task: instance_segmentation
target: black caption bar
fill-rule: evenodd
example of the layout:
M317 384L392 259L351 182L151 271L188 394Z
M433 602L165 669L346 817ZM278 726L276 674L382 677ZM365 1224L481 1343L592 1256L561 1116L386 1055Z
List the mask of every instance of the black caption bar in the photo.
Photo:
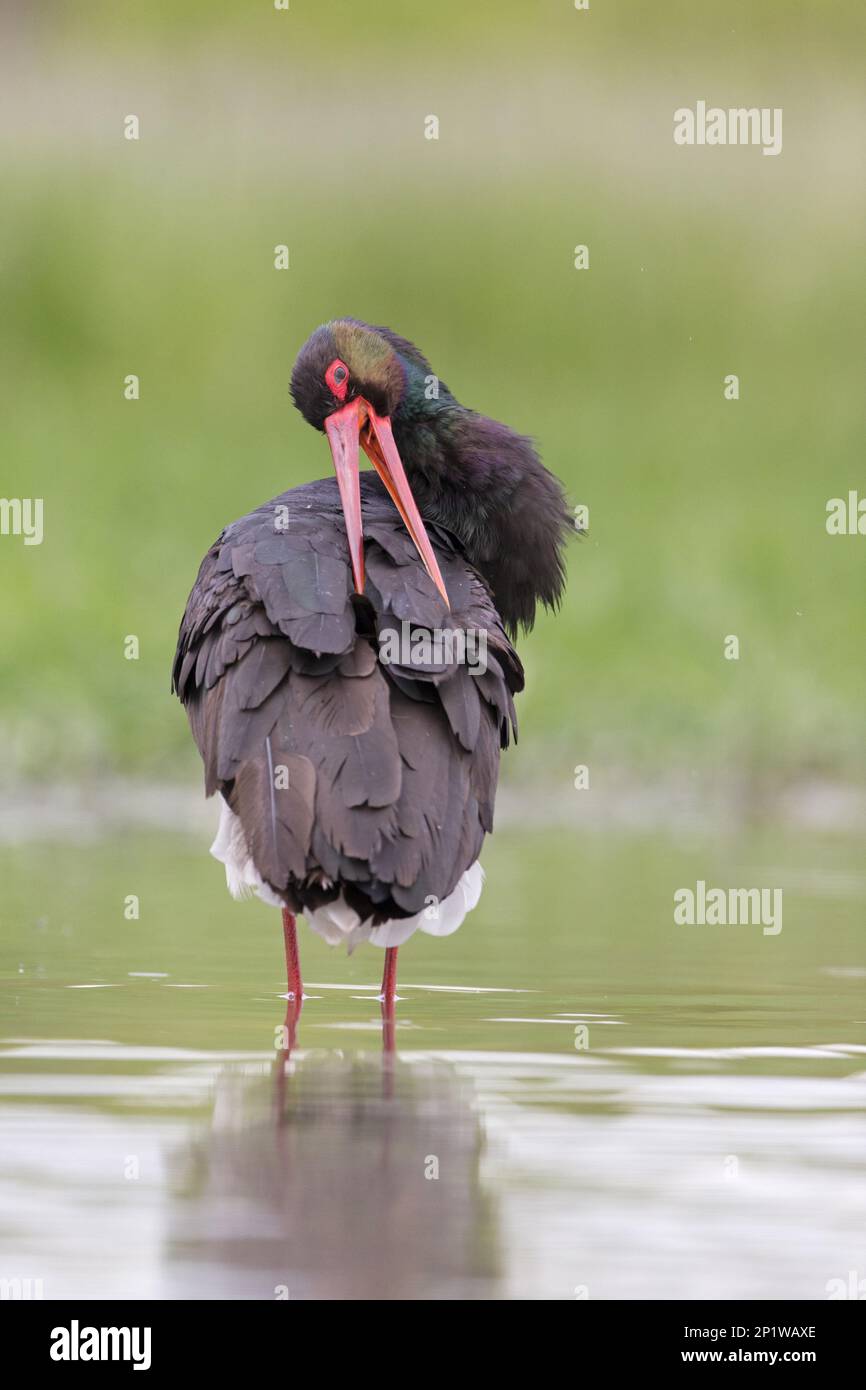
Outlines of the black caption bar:
M99 1376L101 1371L133 1375L138 1380L168 1372L213 1371L224 1377L234 1371L282 1371L291 1345L312 1333L309 1304L297 1302L21 1302L0 1303L6 1347L12 1337L22 1369L61 1378ZM849 1365L857 1352L862 1310L840 1302L596 1302L588 1300L562 1303L553 1315L557 1328L580 1340L574 1344L582 1360L592 1353L605 1367L663 1373L676 1366L686 1369L801 1366L826 1375ZM453 1353L453 1343L446 1337L440 1340L443 1356ZM400 1304L400 1317L412 1323L407 1304ZM477 1302L472 1304L476 1325L481 1315ZM496 1350L486 1343L485 1358Z

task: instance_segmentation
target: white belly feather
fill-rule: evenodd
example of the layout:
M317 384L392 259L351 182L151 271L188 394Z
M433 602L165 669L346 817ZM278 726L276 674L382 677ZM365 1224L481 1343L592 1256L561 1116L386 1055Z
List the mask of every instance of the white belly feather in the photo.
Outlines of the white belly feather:
M331 945L345 943L350 952L359 944L366 941L383 948L400 946L417 930L436 936L447 936L457 930L467 913L475 907L480 897L483 881L483 870L477 860L464 873L452 893L440 903L433 903L411 918L393 919L376 926L361 921L359 915L340 898L315 911L304 914L311 928ZM210 853L225 865L228 889L236 899L257 895L265 903L280 908L285 906L260 876L249 851L241 822L221 797L221 814L219 828Z

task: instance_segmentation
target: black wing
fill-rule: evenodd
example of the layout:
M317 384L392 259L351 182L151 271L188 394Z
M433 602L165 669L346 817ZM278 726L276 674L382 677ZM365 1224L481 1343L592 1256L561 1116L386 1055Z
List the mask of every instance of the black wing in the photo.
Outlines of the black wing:
M522 666L501 625L488 589L449 533L434 525L427 527L452 605L449 614L377 476L365 472L361 482L367 580L364 597L353 594L346 531L334 479L290 490L226 529L205 556L181 622L172 685L184 704L205 766L206 794L219 790L241 821L258 872L293 911L312 910L342 893L363 919L414 916L431 895L442 901L478 856L485 832L491 831L500 752L517 726L511 693L523 688ZM418 629L452 632L455 648L435 661L417 650L408 664L383 663L381 641L391 632L418 636ZM486 672L473 675L461 656L458 633L486 634Z

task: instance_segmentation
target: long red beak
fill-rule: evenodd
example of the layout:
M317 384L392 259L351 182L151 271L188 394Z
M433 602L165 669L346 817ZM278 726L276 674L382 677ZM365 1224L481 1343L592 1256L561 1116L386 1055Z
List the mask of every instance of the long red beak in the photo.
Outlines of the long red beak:
M359 478L359 434L365 418L363 412L364 403L360 397L355 399L325 419L325 427L331 451L345 519L352 567L356 591L362 594L364 589L364 557Z
M412 493L393 435L389 418L378 414L363 397L357 397L325 419L325 427L330 446L345 518L354 579L357 592L364 591L364 559L359 480L359 443L363 448L386 487L414 543L426 570L450 609L448 596L437 561Z

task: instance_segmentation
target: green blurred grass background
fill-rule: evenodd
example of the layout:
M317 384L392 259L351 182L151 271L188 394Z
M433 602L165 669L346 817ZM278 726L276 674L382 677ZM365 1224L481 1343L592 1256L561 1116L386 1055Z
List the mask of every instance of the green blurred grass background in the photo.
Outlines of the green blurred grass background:
M596 5L579 14L568 4L301 4L134 4L129 1L5 14L0 322L2 495L45 498L45 544L0 537L0 729L4 779L111 775L192 778L198 760L167 683L178 621L202 554L223 525L284 488L330 471L326 446L294 413L286 390L294 356L314 325L352 313L414 338L461 400L534 436L546 461L590 512L590 538L572 547L568 599L523 645L530 681L520 709L524 737L511 777L568 786L574 762L602 760L644 775L672 770L861 779L865 770L863 539L826 536L826 499L865 485L863 462L863 102L857 88L865 21L858 5L730 4L720 12L683 3ZM753 149L676 149L671 138L673 109L703 98L719 104L784 107L784 151L774 160ZM141 116L141 141L121 138L126 113ZM141 376L141 400L123 400L125 374ZM290 245L291 270L273 270L275 244ZM573 270L575 244L589 244L590 271ZM722 659L727 633L740 636L740 662ZM423 140L426 114L440 115L440 141ZM724 400L723 378L738 373L741 400ZM138 635L142 659L124 660L123 640Z

